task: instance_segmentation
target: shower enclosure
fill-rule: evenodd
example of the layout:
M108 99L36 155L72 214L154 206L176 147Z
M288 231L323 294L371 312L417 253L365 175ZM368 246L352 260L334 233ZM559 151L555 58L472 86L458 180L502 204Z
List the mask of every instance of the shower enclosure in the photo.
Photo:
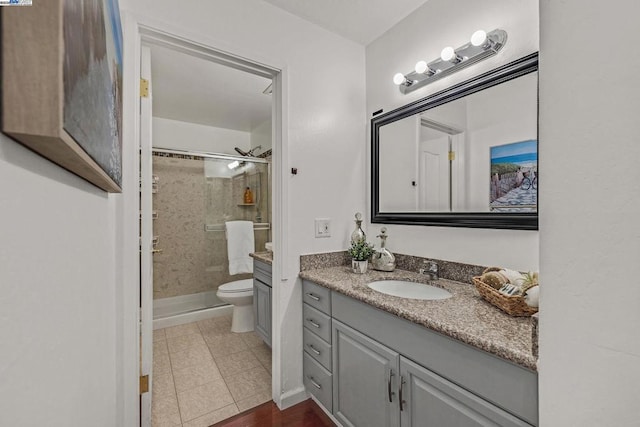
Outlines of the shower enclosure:
M211 309L226 305L215 296L219 286L230 281L250 278L252 274L229 275L225 221L248 220L254 223L255 251L264 251L265 243L271 240L271 230L270 163L269 159L191 152L153 148L153 224L154 244L153 277L154 319L161 319ZM248 187L253 200L244 199Z

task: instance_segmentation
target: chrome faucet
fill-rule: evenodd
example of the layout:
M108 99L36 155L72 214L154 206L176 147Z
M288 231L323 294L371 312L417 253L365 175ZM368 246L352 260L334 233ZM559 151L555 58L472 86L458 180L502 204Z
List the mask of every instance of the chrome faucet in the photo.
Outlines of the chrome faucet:
M429 260L425 260L424 259L423 264L427 266L427 268L420 268L419 270L419 274L423 274L428 275L429 279L432 280L437 280L439 279L438 272L438 264L434 261Z

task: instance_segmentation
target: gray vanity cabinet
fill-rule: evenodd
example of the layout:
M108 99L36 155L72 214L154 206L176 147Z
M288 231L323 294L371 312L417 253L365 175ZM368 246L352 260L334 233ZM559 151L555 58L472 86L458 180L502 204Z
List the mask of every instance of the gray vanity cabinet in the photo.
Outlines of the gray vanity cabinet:
M402 381L401 398L403 402L401 414L401 426L441 427L445 426L468 427L524 427L530 425L522 421L429 370L401 356L400 365L400 381Z
M271 265L255 260L254 260L253 299L254 323L254 330L263 340L267 345L271 346L271 328L272 318L271 309L272 305L271 290Z
M399 427L529 427L538 425L537 374L532 371L349 297L303 279L303 309L304 381L306 388L343 426L364 427L386 426ZM332 333L325 334L328 327Z
M330 412L332 411L332 392L333 388L332 359L331 294L329 290L311 282L303 280L303 381L306 389L311 394Z
M333 341L333 372L334 376L333 391L333 414L343 426L356 427L362 426L373 427L396 427L399 423L397 396L393 383L394 376L398 375L399 354L339 322L334 320L332 329Z

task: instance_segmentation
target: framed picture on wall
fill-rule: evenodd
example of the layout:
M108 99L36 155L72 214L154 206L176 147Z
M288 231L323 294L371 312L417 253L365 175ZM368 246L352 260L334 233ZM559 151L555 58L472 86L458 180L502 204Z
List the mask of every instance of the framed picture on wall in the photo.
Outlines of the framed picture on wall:
M27 147L107 192L120 192L122 181L122 33L117 0L48 0L35 2L31 7L3 8L2 17L2 131Z
M489 204L491 212L537 212L538 180L538 147L537 140L527 140L503 145L490 147L490 191Z

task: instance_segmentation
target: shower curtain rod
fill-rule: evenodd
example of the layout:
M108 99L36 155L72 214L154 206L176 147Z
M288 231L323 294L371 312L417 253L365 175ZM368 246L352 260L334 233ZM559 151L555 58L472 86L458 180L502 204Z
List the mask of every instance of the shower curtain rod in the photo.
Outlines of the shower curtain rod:
M172 154L187 155L209 158L225 160L232 160L257 163L269 163L269 161L265 159L259 158L225 154L210 153L197 151L191 151L171 149L159 148L152 148L152 152Z

